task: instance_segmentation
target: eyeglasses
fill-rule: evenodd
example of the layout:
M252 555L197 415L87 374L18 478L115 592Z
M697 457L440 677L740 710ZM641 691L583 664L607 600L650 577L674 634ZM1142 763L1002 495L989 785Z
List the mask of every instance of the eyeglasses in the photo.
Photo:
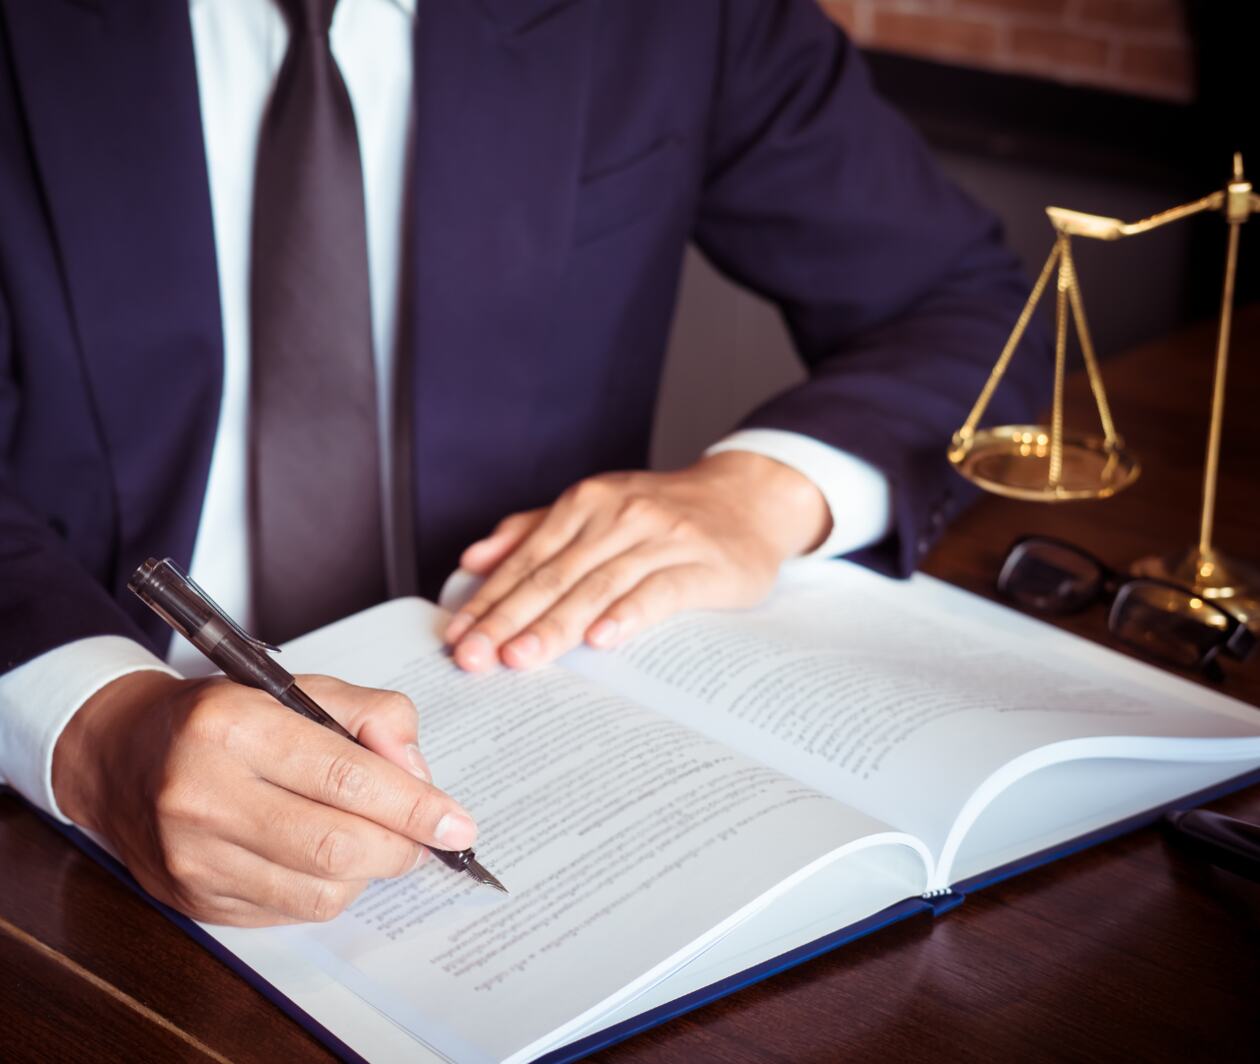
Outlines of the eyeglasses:
M1096 602L1111 600L1107 628L1117 640L1155 659L1186 669L1196 669L1217 683L1225 677L1217 658L1221 652L1238 661L1245 660L1256 647L1256 636L1228 610L1185 587L1156 579L1133 577L1117 572L1089 553L1069 543L1048 537L1026 536L1015 541L1009 549L997 579L997 591L1027 611L1060 615L1078 612Z

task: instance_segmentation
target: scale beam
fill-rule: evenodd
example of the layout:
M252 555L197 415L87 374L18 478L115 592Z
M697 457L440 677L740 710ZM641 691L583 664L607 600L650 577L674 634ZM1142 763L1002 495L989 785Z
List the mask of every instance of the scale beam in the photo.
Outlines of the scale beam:
M1046 210L1057 239L1039 277L971 412L952 440L947 456L958 472L989 492L1025 500L1054 502L1109 497L1135 481L1141 466L1115 429L1085 317L1084 303L1072 255L1072 238L1113 241L1139 235L1205 212L1221 212L1229 228L1198 544L1172 558L1143 559L1133 571L1186 584L1206 598L1229 601L1230 609L1243 620L1260 631L1260 575L1214 550L1212 537L1234 290L1241 225L1260 209L1260 198L1244 175L1241 155L1234 154L1232 177L1225 188L1134 222L1052 206ZM1010 425L979 429L979 423L1057 267L1054 390L1050 426ZM1101 428L1101 436L1072 435L1064 431L1063 391L1069 316L1074 322Z

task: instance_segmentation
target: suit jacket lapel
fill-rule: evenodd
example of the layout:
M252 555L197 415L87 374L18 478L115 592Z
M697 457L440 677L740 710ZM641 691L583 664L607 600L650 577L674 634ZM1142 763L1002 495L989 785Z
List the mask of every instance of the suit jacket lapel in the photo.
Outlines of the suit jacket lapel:
M531 388L538 360L547 357L549 323L555 311L568 252L580 165L594 4L571 0L479 0L475 3L433 1L420 5L416 28L415 127L410 243L409 349L400 353L412 359L412 406L416 496L414 504L423 589L430 591L467 541L486 532L487 513L524 505L537 449L528 447L533 409Z
M520 46L523 38L563 9L580 0L477 0L484 13L497 27L500 33L508 39L510 47Z
M78 332L87 382L95 401L99 430L114 472L118 527L115 589L120 592L131 569L147 554L170 555L187 563L192 551L218 415L222 368L222 342L215 256L196 77L187 4L168 0L4 0L3 14L11 36L20 92ZM136 611L148 628L161 629L145 611Z
M409 359L416 525L428 591L466 541L485 532L488 514L527 504L537 449L526 446L539 413L530 397L535 365L547 356L547 335L567 257L581 154L593 5L579 0L434 0L420 5L416 26L415 136L403 359ZM22 96L57 238L103 438L115 471L120 523L116 587L146 552L190 559L212 447L221 390L222 344L215 258L193 52L186 5L165 0L0 0L15 47Z

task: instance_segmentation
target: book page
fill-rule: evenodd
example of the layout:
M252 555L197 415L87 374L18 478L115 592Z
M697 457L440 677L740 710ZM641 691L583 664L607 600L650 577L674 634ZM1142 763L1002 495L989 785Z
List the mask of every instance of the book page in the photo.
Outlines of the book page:
M512 890L508 896L478 885L433 860L404 878L376 883L342 916L328 924L281 930L275 933L438 1052L463 1060L501 1060L538 1051L602 1009L650 985L811 873L858 848L908 843L881 824L766 766L556 667L524 675L503 670L473 677L458 670L439 645L437 609L415 600L397 600L298 641L284 652L293 670L330 672L352 682L404 690L421 708L421 743L438 783L475 813L481 830L477 857Z
M843 562L803 564L787 575L766 604L749 612L682 615L646 633L609 655L584 650L569 656L566 665L923 840L938 856L970 798L1001 770L1010 778L1052 762L1059 743L1062 755L1260 763L1260 712L924 576L896 582Z
M914 897L916 892L909 884L921 882L922 868L911 851L866 850L836 863L807 878L666 979L604 1014L573 1036L572 1042L724 981L766 963L839 932L846 931L875 914L887 914L891 905ZM898 917L884 915L890 922Z
M1189 762L1094 758L1055 763L1014 781L988 804L961 839L958 853L950 855L950 883L958 883L1055 847L1167 804L1171 798L1192 795L1246 772L1248 767L1217 762Z

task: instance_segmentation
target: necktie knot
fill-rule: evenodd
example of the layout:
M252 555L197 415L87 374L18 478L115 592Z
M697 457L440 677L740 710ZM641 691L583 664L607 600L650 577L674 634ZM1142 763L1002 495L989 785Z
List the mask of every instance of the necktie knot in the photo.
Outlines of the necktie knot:
M279 4L283 11L293 33L307 33L321 35L328 35L337 0L279 0Z

